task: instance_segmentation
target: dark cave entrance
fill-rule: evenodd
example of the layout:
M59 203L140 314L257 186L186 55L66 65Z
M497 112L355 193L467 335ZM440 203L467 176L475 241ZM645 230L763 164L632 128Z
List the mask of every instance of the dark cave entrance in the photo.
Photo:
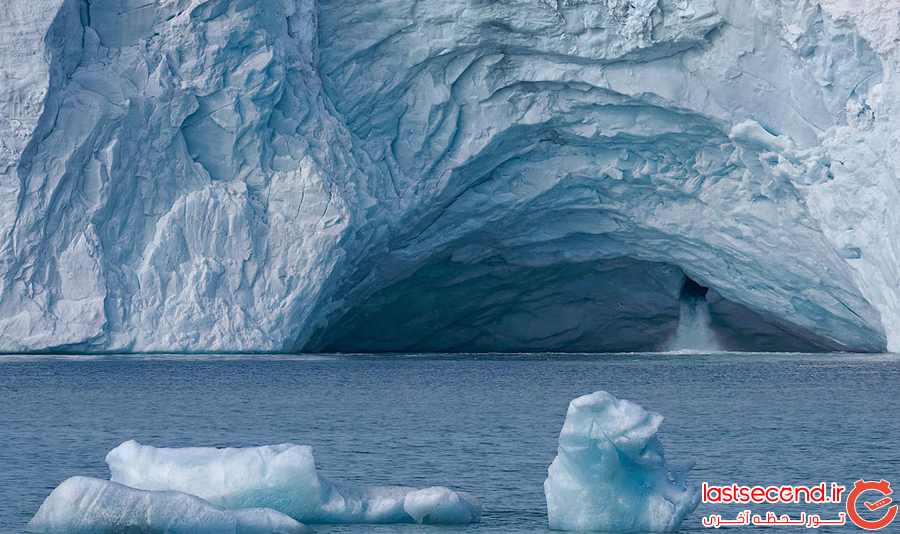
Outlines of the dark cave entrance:
M689 277L685 277L684 282L681 289L680 296L682 300L694 300L705 299L710 289L699 284Z
M375 291L332 316L327 325L319 329L302 350L309 352L355 353L420 352L620 352L665 350L678 329L683 299L703 299L708 303L710 322L723 350L816 352L831 349L828 344L721 297L714 289L705 287L685 274L678 266L623 257L584 262L566 262L543 265L513 264L496 255L474 262L456 261L451 253L431 260L410 275Z

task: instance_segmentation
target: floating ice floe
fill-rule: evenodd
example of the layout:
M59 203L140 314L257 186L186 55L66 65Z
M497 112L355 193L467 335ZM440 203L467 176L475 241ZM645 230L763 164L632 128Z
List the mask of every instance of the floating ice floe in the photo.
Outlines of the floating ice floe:
M481 503L474 496L442 487L421 489L398 486L361 487L328 480L317 473L312 447L288 444L246 448L156 448L129 441L113 449L106 458L113 480L131 487L154 491L173 490L195 495L226 508L264 507L275 509L303 522L320 523L392 523L465 524L480 521Z
M559 439L558 455L549 467L549 473L544 485L550 528L558 530L634 532L668 532L676 530L683 520L698 504L699 494L686 486L682 475L688 469L670 470L664 457L663 448L656 435L663 417L627 400L620 400L606 392L601 391L571 400Z
M28 526L29 532L69 534L108 534L128 532L177 534L290 534L311 533L311 529L282 513L267 508L223 509L195 496L173 491L146 491L131 488L114 482L86 477L72 477L60 484L46 499Z

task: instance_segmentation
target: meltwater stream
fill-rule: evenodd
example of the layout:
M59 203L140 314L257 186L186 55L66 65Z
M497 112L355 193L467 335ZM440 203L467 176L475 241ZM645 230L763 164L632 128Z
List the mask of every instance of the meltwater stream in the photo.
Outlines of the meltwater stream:
M720 351L722 347L712 327L712 321L707 297L708 289L699 285L692 280L686 279L680 295L680 310L678 327L674 336L667 349L671 351Z
M666 416L660 432L668 460L675 463L694 462L690 480L717 483L808 483L828 480L849 483L858 478L900 480L900 425L893 423L899 408L900 358L894 355L709 353L705 354L533 355L416 355L331 357L311 356L0 357L0 533L20 533L50 491L68 476L83 475L108 478L105 453L128 438L159 446L246 446L286 442L313 445L322 475L362 485L396 484L418 486L447 484L480 497L485 508L481 523L466 527L400 525L315 526L319 533L528 533L548 531L543 486L570 399L602 389ZM702 505L682 523L682 532L711 532L700 525L700 517L709 513L736 514L743 508ZM837 508L813 510L831 517ZM794 515L800 507L774 508ZM818 532L849 532L822 528Z

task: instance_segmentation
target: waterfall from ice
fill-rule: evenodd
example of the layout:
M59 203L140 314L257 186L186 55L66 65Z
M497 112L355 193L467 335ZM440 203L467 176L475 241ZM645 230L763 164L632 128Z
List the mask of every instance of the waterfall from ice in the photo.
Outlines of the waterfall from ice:
M721 350L721 346L711 325L711 319L707 297L708 289L687 278L680 293L680 315L677 330L674 337L666 348L671 351L712 351Z

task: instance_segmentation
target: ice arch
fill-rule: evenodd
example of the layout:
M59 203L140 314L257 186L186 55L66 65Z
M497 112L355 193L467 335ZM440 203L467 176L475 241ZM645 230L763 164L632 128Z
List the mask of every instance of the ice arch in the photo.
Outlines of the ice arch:
M19 57L0 56L0 102L16 113L0 116L0 344L4 351L587 350L646 349L671 335L685 279L707 286L711 320L727 344L738 348L883 350L900 342L900 287L896 174L894 106L898 94L894 42L872 24L892 11L872 0L858 17L835 8L836 0L755 2L650 0L528 1L411 0L358 2L297 0L257 3L240 0L12 0L6 10L19 31L0 33L5 48L30 50L27 70Z
M771 350L828 349L878 350L885 343L877 313L855 288L855 275L811 216L797 182L830 180L830 162L803 154L823 128L841 122L846 96L881 73L874 53L834 28L823 12L773 3L774 12L758 13L752 30L728 28L734 13L718 4L639 3L557 4L511 3L373 4L367 8L321 2L320 43L326 92L364 150L387 166L383 196L394 206L385 246L367 253L348 283L339 286L340 310L326 317L304 348L335 350L630 350L662 348L677 326L679 292L686 275L711 288L712 319L728 348ZM804 22L806 45L857 64L853 88L829 74L832 87L812 86L813 76L796 49L775 47L752 60L724 60L745 30L761 39L778 39L778 23L772 17L796 17ZM805 72L804 76L771 79L769 69ZM368 22L376 11L391 22L374 28ZM736 80L723 82L716 73L732 69ZM787 100L778 96L800 91L811 98Z

